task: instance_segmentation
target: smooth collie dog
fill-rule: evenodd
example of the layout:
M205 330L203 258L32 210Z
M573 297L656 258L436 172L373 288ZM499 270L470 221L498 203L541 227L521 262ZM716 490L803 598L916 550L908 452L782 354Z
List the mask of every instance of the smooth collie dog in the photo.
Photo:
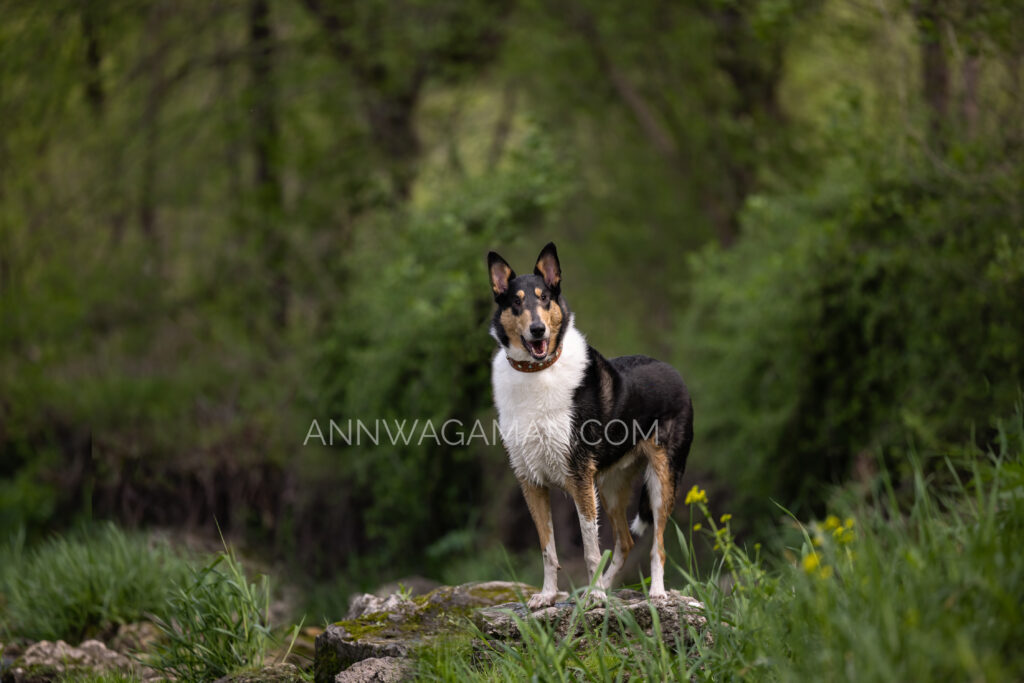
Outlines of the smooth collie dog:
M501 347L492 362L492 383L501 434L539 536L544 566L543 590L528 599L531 610L553 604L558 596L558 564L551 517L550 486L561 487L573 497L581 526L585 561L595 587L589 597L602 601L634 544L631 530L640 536L650 524L653 528L649 596L664 597L664 530L674 504L677 481L684 469L693 437L693 411L688 391L678 372L668 364L640 355L607 359L586 343L561 292L561 269L554 243L549 243L540 253L532 274L517 276L507 262L495 252L488 253L488 267L496 308L489 331ZM601 557L598 538L598 497L613 528L615 543L612 559L602 577L595 577ZM626 512L635 479L644 476L638 512L630 528Z

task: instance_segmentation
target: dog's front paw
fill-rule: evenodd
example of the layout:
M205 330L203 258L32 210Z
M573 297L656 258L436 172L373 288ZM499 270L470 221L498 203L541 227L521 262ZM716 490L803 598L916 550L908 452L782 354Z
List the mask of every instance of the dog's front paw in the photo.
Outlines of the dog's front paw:
M535 594L528 599L527 606L530 610L535 610L553 605L558 599L558 592L541 592Z
M668 595L666 591L663 587L662 589L651 589L648 594L649 599L655 599L664 598Z
M585 604L589 607L597 607L606 605L608 600L606 592L602 589L598 588L594 588L593 590L588 591L584 598Z

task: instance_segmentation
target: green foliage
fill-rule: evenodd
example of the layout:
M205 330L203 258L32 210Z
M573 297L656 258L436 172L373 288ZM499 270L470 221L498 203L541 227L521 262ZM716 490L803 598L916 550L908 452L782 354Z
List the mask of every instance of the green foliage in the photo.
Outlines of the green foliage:
M695 280L691 309L683 327L684 359L700 414L700 449L716 456L708 462L731 481L742 498L766 503L769 495L797 507L822 503L823 483L840 482L850 475L856 455L881 447L900 447L907 431L927 448L963 440L973 425L986 437L993 436L986 416L1014 400L1024 374L1019 345L1024 336L1024 313L1017 294L1024 285L1024 232L1019 203L1005 194L1019 176L1019 168L985 182L979 175L962 179L925 162L879 169L847 157L831 163L818 182L802 192L751 199L744 216L745 240L730 251L708 248L691 260Z
M7 634L33 639L63 639L72 642L111 633L119 625L138 621L150 615L167 615L166 595L174 583L188 574L188 562L164 543L125 533L109 523L98 528L54 538L29 551L24 548L24 536L12 538L0 571L0 623Z
M322 378L320 414L339 421L348 434L348 420L362 419L381 440L375 445L363 434L363 444L346 445L334 437L338 472L353 486L368 537L374 540L377 559L392 566L415 558L448 531L464 528L482 503L480 454L490 452L479 434L466 447L446 444L440 432L446 420L459 420L450 426L453 441L460 425L467 442L474 423L490 402L489 362L494 342L485 334L492 305L484 258L489 247L512 242L521 229L548 221L566 183L563 169L549 143L537 133L502 173L459 185L458 191L382 224L359 245L352 263L351 288L356 294L340 306L323 349L318 376ZM394 433L401 424L409 438L393 444L377 420L385 420ZM437 434L423 438L429 420ZM487 440L491 439L490 421L484 421ZM441 546L434 545L436 559L442 560Z
M269 580L264 575L258 584L249 582L241 565L229 550L219 554L203 568L194 570L190 579L181 582L169 596L165 617L154 619L164 638L155 644L154 659L149 663L157 670L181 680L210 681L247 667L259 666L265 657L270 639L269 609Z

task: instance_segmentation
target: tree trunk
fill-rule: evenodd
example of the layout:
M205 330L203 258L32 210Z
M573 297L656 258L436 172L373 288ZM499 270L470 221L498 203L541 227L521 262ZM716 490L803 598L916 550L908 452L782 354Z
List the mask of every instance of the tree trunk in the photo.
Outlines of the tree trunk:
M972 138L976 135L979 116L979 109L977 97L978 84L980 73L980 60L978 56L969 54L966 57L962 67L963 89L961 105L961 113L963 120L964 129L968 138Z
M612 89L632 115L644 136L661 157L687 181L695 177L695 172L685 154L679 150L677 138L664 121L662 114L658 109L633 82L629 76L611 57L598 31L596 21L581 4L572 4L566 12L569 23L583 37L601 72L608 81ZM735 192L727 196L705 191L701 193L701 208L715 231L720 245L727 248L734 243L738 233L737 213L745 195L737 197ZM727 171L731 178L737 173L730 161Z
M928 140L931 146L939 151L945 148L942 135L948 112L949 88L949 71L947 59L943 44L941 26L942 21L939 9L939 0L919 0L915 8L915 12L921 45L921 71L923 94L927 109L927 122Z
M487 156L487 167L490 172L496 169L504 154L505 149L513 124L517 108L517 88L510 83L505 86L503 91L501 112L495 126Z
M102 55L97 30L96 4L90 0L84 0L80 17L82 34L85 44L85 60L86 66L85 89L85 98L95 118L99 120L103 116L105 105L105 93L103 87L101 69Z
M285 243L280 232L283 204L283 195L279 169L280 137L273 69L273 34L268 0L251 0L249 7L250 66L252 113L252 140L255 169L256 208L254 219L258 225L259 235L265 258L264 263L270 283L271 319L278 329L286 327L288 311L289 282L285 271Z

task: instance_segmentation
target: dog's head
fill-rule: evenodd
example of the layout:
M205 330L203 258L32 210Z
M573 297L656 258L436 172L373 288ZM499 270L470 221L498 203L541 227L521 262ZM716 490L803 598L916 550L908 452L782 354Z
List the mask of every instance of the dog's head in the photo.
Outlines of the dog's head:
M561 294L561 272L555 244L549 243L541 250L532 274L518 276L501 256L493 251L488 254L488 267L492 290L497 307L489 332L502 346L509 358L522 361L541 361L550 357L560 345L565 331L571 325L569 308Z

